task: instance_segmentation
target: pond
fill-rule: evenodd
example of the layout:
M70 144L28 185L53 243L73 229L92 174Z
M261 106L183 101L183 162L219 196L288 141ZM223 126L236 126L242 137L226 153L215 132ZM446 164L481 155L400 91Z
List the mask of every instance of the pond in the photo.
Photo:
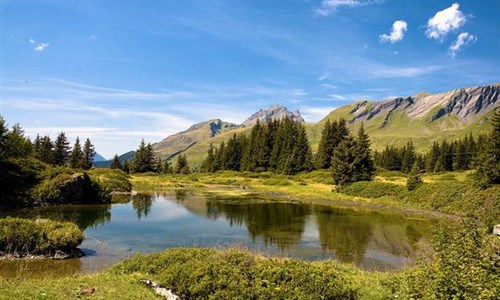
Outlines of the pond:
M238 247L265 254L311 260L333 259L343 262L352 263L366 270L390 270L401 269L414 263L418 245L427 243L430 236L430 220L400 213L356 207L344 207L321 204L310 204L272 199L257 195L232 197L189 193L183 190L161 194L141 194L133 196L117 196L111 205L86 205L56 206L24 209L7 212L2 215L36 218L47 218L74 221L84 230L85 239L80 247L86 254L83 258L60 261L43 259L37 260L0 261L0 276L9 278L18 276L31 277L63 276L100 271L119 261L136 253L158 252L170 247L211 247L215 248Z

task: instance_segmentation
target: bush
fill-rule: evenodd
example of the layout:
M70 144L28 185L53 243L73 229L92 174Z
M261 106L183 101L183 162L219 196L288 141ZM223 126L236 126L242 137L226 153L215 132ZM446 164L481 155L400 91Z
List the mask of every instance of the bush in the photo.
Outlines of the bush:
M355 182L345 187L342 192L349 195L362 197L369 198L378 198L386 196L399 197L403 198L406 194L406 190L401 186L389 183L376 182L372 181L361 181L359 182Z
M395 294L401 299L497 299L500 294L500 288L498 284L500 280L499 245L494 245L494 241L489 241L490 237L481 229L475 221L468 219L459 226L443 225L439 226L435 233L435 257L432 262L422 263L417 267L407 271L387 282Z
M351 277L355 270L332 261L320 262L306 262L287 259L259 257L244 251L234 249L221 251L209 249L169 249L161 253L149 255L137 255L113 267L112 272L130 274L138 272L146 274L164 286L172 288L175 293L184 299L355 299L357 292Z
M262 185L272 186L286 186L291 185L291 182L288 180L280 178L271 178L262 180Z
M84 240L83 232L75 224L67 222L57 222L49 220L36 220L38 221L8 217L4 219L0 219L0 251L10 254L14 254L24 256L29 254L52 255L58 250L65 251L70 251L75 249Z
M109 192L103 189L97 182L93 181L87 173L83 172L76 172L71 169L63 167L48 168L43 174L44 180L34 188L31 194L31 197L35 203L42 204L86 203L98 203L109 202L110 198Z
M130 176L122 170L116 169L93 169L89 171L90 177L100 185L102 189L110 193L113 192L130 192L132 189L132 185L130 181Z

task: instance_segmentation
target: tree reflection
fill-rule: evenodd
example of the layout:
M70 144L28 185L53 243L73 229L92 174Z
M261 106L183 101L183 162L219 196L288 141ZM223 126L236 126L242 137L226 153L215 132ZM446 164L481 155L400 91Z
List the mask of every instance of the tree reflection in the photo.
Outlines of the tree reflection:
M132 197L132 204L138 218L139 222L142 218L146 218L150 211L153 203L154 201L154 195L142 194L138 194Z
M311 212L310 206L298 204L284 203L239 203L220 201L209 201L207 210L213 213L216 211L224 215L229 221L231 225L246 225L250 235L254 241L257 237L261 236L266 246L269 245L275 245L282 251L291 245L296 244L301 240L305 225L306 218Z
M327 208L317 212L317 219L320 241L323 249L335 253L339 261L351 263L361 263L364 257L372 232L370 225L366 219L343 209Z

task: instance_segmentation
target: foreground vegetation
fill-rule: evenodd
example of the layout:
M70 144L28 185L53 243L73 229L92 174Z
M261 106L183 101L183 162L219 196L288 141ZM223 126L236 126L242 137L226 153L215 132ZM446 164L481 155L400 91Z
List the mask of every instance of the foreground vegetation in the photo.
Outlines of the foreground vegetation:
M52 256L58 251L69 252L74 251L79 244L83 241L83 232L75 224L67 222L59 222L48 220L32 220L6 217L5 219L0 219L0 254L9 254L20 257L28 255L41 255Z

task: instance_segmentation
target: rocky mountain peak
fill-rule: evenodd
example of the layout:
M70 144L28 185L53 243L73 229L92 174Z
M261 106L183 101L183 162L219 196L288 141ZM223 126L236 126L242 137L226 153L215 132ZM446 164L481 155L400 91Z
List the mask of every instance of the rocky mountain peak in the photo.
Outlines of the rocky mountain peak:
M281 119L287 117L294 121L301 122L305 122L299 111L289 111L285 106L279 105L273 105L268 108L260 110L251 115L248 119L241 124L242 126L246 127L250 127L254 125L259 121L261 123L266 123L272 120L276 120Z

